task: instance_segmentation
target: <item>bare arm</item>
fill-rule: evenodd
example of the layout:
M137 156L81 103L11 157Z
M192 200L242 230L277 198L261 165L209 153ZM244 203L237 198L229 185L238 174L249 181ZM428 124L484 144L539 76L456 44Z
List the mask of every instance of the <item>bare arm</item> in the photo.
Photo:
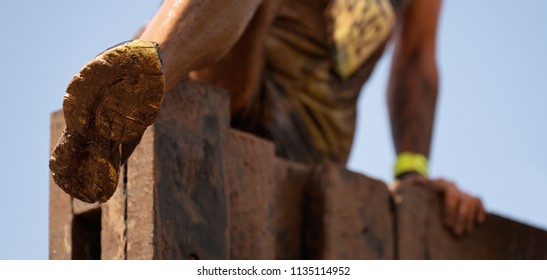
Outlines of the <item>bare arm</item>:
M388 91L388 103L394 144L397 154L408 152L419 154L429 157L438 90L438 74L435 56L436 52L436 41L437 23L439 16L440 0L411 0L403 14L402 25L397 28L396 42ZM441 193L444 198L444 211L443 220L445 225L458 237L472 232L476 223L482 224L487 216L480 200L460 190L455 183L444 179L427 180L416 172L411 172L400 174L398 179L406 178L431 187Z
M228 52L242 34L260 4L261 0L172 0L166 0L162 5L139 39L153 41L159 44L162 56L165 79L165 91L169 90L187 75L191 71L215 62Z
M419 153L429 158L429 156L438 89L438 75L435 55L436 33L440 4L439 0L415 0L410 2L403 16L402 25L397 28L396 42L388 91L388 103L394 144L397 153L406 152L412 152Z

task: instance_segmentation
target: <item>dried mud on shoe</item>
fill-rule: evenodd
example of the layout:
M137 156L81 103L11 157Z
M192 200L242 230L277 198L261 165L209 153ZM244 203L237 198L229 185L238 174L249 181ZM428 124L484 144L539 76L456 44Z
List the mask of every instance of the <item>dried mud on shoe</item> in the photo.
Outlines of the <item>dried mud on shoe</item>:
M134 40L111 48L100 54L82 68L69 84L63 102L63 110L66 122L66 128L51 156L49 165L55 181L59 187L72 196L86 202L107 201L113 194L117 185L121 156L123 147L139 141L147 127L153 123L162 104L164 80L159 49L157 43L140 40Z

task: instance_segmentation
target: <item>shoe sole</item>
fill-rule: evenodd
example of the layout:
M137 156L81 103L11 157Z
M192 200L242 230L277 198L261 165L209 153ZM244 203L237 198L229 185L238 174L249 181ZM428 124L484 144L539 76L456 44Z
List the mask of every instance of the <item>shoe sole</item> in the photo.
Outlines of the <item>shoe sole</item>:
M86 202L107 201L113 194L116 189L121 158L121 147L125 144L139 141L147 127L153 123L162 104L164 79L158 45L152 42L136 40L112 47L97 56L80 70L69 84L63 102L63 110L66 122L66 128L55 148L50 159L50 166L55 182L66 192L72 196Z

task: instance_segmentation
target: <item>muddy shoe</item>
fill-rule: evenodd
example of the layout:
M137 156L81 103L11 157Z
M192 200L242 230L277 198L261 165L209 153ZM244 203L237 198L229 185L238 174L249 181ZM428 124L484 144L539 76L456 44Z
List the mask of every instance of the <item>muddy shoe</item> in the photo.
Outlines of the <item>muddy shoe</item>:
M128 157L128 151L121 151L125 147L134 147L142 136L146 128L154 122L162 103L164 79L158 45L149 41L136 40L113 47L100 54L82 68L69 84L63 102L63 110L66 122L66 128L51 156L49 165L55 182L66 192L72 196L86 202L107 201L113 194L117 186L120 163Z

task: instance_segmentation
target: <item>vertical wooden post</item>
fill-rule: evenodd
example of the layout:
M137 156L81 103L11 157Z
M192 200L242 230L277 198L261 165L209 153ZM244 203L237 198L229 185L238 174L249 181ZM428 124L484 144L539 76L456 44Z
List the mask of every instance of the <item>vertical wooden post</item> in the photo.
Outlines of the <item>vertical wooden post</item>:
M271 226L275 232L275 259L303 259L302 245L302 240L304 229L303 225L304 221L305 189L309 182L311 169L310 167L283 159L276 158L275 171L276 185L274 190L273 205L270 216L271 215L273 220Z
M126 179L127 166L125 164L120 170L120 178L118 182L118 186L116 191L109 201L101 205L101 259L110 260L120 260L127 259L127 240L126 236L127 232L126 215Z
M239 131L233 130L228 133L228 138L223 155L226 187L228 202L229 234L229 255L230 259L273 259L275 255L275 235L270 226L272 222L270 211L276 211L273 201L275 182L274 166L275 160L274 148L272 143Z
M212 259L224 259L228 257L228 228L227 205L222 156L222 150L229 125L228 102L227 95L217 89L188 81L180 84L165 95L163 107L156 121L146 132L141 142L128 162L127 200L127 259L185 259L189 258Z
M224 164L225 178L228 201L229 229L230 240L229 245L230 251L229 255L230 259L297 259L301 257L301 227L303 211L302 198L304 187L307 179L308 169L300 165L276 158L273 144L250 134L234 130L230 130L227 144L224 149Z
M72 249L72 238L71 234L72 230L72 198L56 185L50 173L49 194L49 259L62 260L71 259ZM64 116L61 110L51 115L51 124L50 155L52 151L65 128Z
M305 222L305 244L304 253L306 258L315 259L393 259L395 250L394 245L395 235L391 210L390 197L386 186L383 182L345 170L343 166L328 165L317 168L307 189L307 196Z

